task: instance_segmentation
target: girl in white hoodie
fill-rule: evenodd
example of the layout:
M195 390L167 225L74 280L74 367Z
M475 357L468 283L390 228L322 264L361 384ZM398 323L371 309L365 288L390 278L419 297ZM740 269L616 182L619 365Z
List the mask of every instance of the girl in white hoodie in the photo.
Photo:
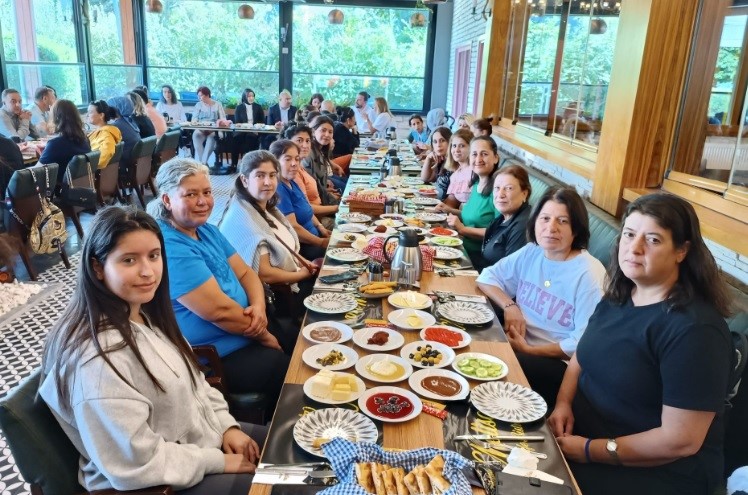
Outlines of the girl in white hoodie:
M39 392L81 455L79 481L87 491L107 489L131 490L169 484L176 490L188 489L189 494L216 493L247 493L267 431L265 427L237 423L230 414L223 396L206 382L188 343L183 338L175 318L169 296L163 237L156 222L143 211L112 207L99 211L85 239L76 288L68 308L48 336L43 362L44 375Z

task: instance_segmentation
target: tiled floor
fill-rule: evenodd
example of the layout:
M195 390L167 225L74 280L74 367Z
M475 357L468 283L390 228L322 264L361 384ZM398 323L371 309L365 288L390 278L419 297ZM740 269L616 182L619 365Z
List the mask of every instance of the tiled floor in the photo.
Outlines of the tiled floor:
M36 269L40 271L39 282L60 283L59 289L49 298L28 308L11 322L7 322L0 326L0 397L2 397L22 379L29 375L40 364L45 336L67 303L73 290L81 245L71 224L67 227L71 237L66 244L72 266L70 270L66 269L57 254L36 257L32 260ZM0 431L0 494L5 495L29 494L29 486L23 480L18 472L9 449ZM215 203L214 209L209 221L216 224L221 216L237 175L232 176L215 176L211 178L214 191ZM23 280L27 277L21 263L18 263L17 272L19 279ZM85 230L92 216L83 214L82 221Z

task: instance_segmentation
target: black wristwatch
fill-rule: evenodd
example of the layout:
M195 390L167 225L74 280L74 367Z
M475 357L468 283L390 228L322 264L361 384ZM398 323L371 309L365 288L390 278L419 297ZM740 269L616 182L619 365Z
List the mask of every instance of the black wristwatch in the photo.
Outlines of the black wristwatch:
M609 438L606 443L606 449L608 453L614 461L615 464L620 465L621 463L617 450L618 446L617 442L615 438Z

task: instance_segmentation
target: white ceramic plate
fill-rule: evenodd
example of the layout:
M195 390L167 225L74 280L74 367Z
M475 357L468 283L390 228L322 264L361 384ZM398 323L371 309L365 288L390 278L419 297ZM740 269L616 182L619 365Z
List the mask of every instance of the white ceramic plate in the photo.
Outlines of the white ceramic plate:
M337 344L319 344L307 348L302 354L302 359L304 363L313 368L318 370L325 369L332 371L347 369L354 365L358 360L358 355L355 350L346 346ZM317 361L333 351L337 351L343 354L344 357L343 361L333 365L324 366Z
M355 262L362 261L368 259L368 255L356 249L352 248L335 248L327 250L326 256L334 260L345 262Z
M304 299L304 306L313 311L326 314L332 314L345 313L356 308L357 304L356 300L352 295L335 292L321 292L312 294Z
M323 397L313 394L313 389L312 384L314 376L311 377L304 382L303 390L306 396L318 402L325 404L336 405L349 403L357 400L366 390L366 385L360 378L353 374L342 372L336 372L335 375L340 376L348 376L353 378L357 386L357 391L351 393L348 400L340 401L342 400L334 400L329 396Z
M505 422L516 423L526 423L535 421L544 417L547 411L547 405L543 398L533 390L517 384L505 382L492 382L479 385L472 390L470 401L479 411L491 417Z
M445 342L441 342L437 340L430 340L427 336L427 331L429 328L444 329L459 334L462 338L456 346L449 346L453 349L458 349L463 348L467 346L471 343L472 339L470 335L465 331L455 327L443 325L432 325L421 330L420 334L420 338L425 341L438 342L447 345Z
M337 216L338 221L342 220L353 223L367 223L371 221L372 217L368 215L362 213L352 212L346 213L339 213Z
M355 331L353 335L353 342L358 346L364 349L375 352L384 352L394 350L400 348L404 343L404 336L395 330L379 327L367 327L362 329ZM380 331L388 333L388 340L384 345L369 344L368 341L375 333Z
M462 353L456 356L452 364L452 368L458 373L468 378L481 381L494 381L505 377L508 373L508 366L500 359L494 356L482 353L472 352ZM499 367L498 373L491 376L478 376L479 372L478 369L481 368L487 369L489 366L494 368ZM477 360L484 363L478 366L470 366L474 370L469 370L463 365L467 362Z
M339 408L326 408L316 410L302 416L294 425L293 436L297 444L305 451L315 456L324 457L322 449L312 447L314 439L342 437L354 442L367 442L376 443L379 435L375 424L363 414L349 409Z
M381 383L396 383L407 379L413 373L413 367L408 361L400 357L388 354L371 354L360 359L356 364L356 372L361 376L369 380ZM371 371L372 367L383 361L387 361L403 369L401 372L395 375L389 376L382 375Z
M415 214L415 218L416 218L425 222L432 223L441 222L446 221L448 215L440 213L424 212Z
M389 304L397 308L404 309L410 308L413 309L424 309L428 308L432 305L432 301L429 296L413 291L400 291L392 294L388 297Z
M343 244L349 244L353 245L357 241L366 239L364 235L359 233L343 232L336 231L332 233L331 239L334 243Z
M406 229L410 229L415 231L418 236L424 236L429 232L425 229L421 228L410 225L404 225L404 226L397 229L399 231L405 231Z
M439 199L428 197L419 196L411 198L411 201L415 204L423 206L434 206L440 203Z
M436 342L416 341L405 345L400 352L400 356L414 366L420 368L434 369L437 368L443 368L452 363L455 357L455 353L452 349L445 345ZM426 346L431 346L432 350L438 351L442 355L442 359L438 364L428 365L424 365L421 361L417 361L409 356L415 355L419 352L418 347L421 347L422 351Z
M470 386L466 379L451 370L427 368L418 370L411 375L408 380L411 389L418 394L429 399L444 401L459 400L465 399L470 394ZM448 395L443 395L433 390L444 390L445 394L449 390L453 391ZM431 389L424 388L424 380L431 380L431 383L426 385ZM458 391L455 382L460 385ZM448 379L453 381L443 380Z
M393 324L401 328L409 330L418 330L435 324L436 320L432 315L423 311L411 309L400 309L395 311L391 311L388 315L388 321ZM414 315L420 318L420 321L414 318L408 319Z
M488 323L492 321L494 317L494 313L488 305L479 303L460 301L451 301L438 306L437 312L442 316L457 323L473 325L480 325Z
M428 231L429 234L436 236L449 236L456 237L459 235L457 231L443 227L436 227L440 230L439 231L435 231L436 228L433 228Z
M391 227L396 229L403 226L404 225L402 221L389 218L383 218L385 219L378 220L373 223L376 225L384 225L388 227Z
M430 239L430 243L442 247L455 247L463 245L463 240L456 237L450 236L435 236ZM347 234L350 235L355 235L353 234Z
M320 321L305 326L302 330L302 334L306 339L315 344L332 343L341 343L346 342L351 339L353 332L351 327L342 323L331 321Z
M344 224L341 224L336 227L340 232L349 233L359 233L366 232L367 228L366 225L355 223L348 223Z
M386 227L386 231L384 232L376 232L376 228L381 227L379 226L372 226L367 229L368 232L377 236L387 236L392 235L397 233L396 229L392 227Z
M380 215L380 219L390 219L403 222L401 221L404 219L404 215L395 213L386 213Z
M405 422L418 416L422 409L422 401L412 392L402 388L390 386L381 386L369 389L359 398L358 403L360 410L367 415L384 422ZM390 407L404 407L400 404L405 404L406 409L411 411L402 417L394 418L383 415L375 409L379 407L385 408ZM368 407L369 398L382 400L382 404L375 404L373 409Z
M435 258L438 259L449 260L460 259L462 256L462 251L451 247L435 246Z

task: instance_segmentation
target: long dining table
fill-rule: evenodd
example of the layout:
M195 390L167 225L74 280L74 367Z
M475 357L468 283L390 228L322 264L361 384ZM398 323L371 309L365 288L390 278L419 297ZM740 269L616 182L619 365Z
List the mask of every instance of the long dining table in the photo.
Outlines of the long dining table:
M260 465L311 461L316 460L295 445L290 431L300 416L314 410L333 406L316 403L301 392L301 386L319 371L303 363L302 353L314 344L306 340L300 331L286 376L282 393L272 421ZM479 413L472 421L462 424L462 428L470 430L456 432L463 434L496 433L509 431L515 434L543 434L544 442L521 443L528 449L549 454L549 461L542 461L538 467L563 480L576 494L580 492L544 419L535 422L531 428L523 431L523 425L501 423ZM393 450L410 450L428 446L442 449L457 445L453 438L445 439L445 421L423 412L415 418L403 423L378 422L382 448ZM508 374L502 380L528 387L528 382L510 345L494 314L494 321L479 328L461 327L470 334L472 339L467 347L457 350L458 355L464 352L478 352L497 357L508 366ZM418 293L434 295L437 291L450 294L483 296L475 282L476 276L453 273L450 277L442 272L424 271L419 282ZM460 442L459 452L472 460L485 461L488 453L496 454L484 442ZM351 315L320 315L309 310L302 327L312 322L327 320L343 322L346 318L356 332L364 325L362 315L353 319L358 323L350 323ZM376 299L374 316L386 321L389 313L395 309L386 298ZM338 273L344 268L326 256L320 276ZM254 483L250 490L250 495L269 495L273 485ZM406 344L420 340L419 331L400 330ZM360 359L372 353L348 341L344 345L355 349ZM362 179L350 180L345 192L362 187ZM362 377L367 389L383 385ZM368 274L364 269L357 282L363 284L368 282ZM410 389L407 378L399 383L386 384ZM441 319L437 314L437 324L461 326ZM455 409L461 412L471 407L463 400L463 405ZM483 382L468 379L471 389ZM327 252L341 246L331 241ZM327 291L318 281L314 291ZM455 411L449 402L446 410L451 414ZM361 306L372 303L370 299L359 302ZM399 356L399 348L388 353ZM484 493L480 488L473 488L474 493ZM359 410L354 402L347 407ZM290 401L283 397L294 396ZM553 462L551 467L543 462ZM354 373L353 369L343 370ZM439 302L434 298L435 305Z

